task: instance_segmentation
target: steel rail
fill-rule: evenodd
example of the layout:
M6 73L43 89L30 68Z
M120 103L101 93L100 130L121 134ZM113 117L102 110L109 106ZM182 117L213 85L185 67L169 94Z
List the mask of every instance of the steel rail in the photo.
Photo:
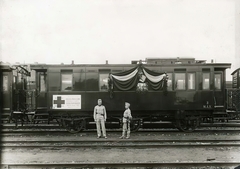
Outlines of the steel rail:
M203 142L201 143L208 142L240 142L240 139L230 139L226 140L212 139L203 139L199 140L193 139L154 139L156 140L150 139L139 140L137 139L97 139L95 140L70 140L72 141L66 140L28 140L24 141L14 140L5 140L1 141L2 144L7 143L16 143L20 144L27 143L88 143L93 144L91 143L96 143L105 142L103 143L110 142L117 143L121 142L125 142L130 143L128 142L138 143L136 142L143 143L152 143L157 142L155 143L170 142Z
M67 131L63 129L61 131L60 129L54 130L45 130L41 129L43 130L2 130L1 133L2 135L15 134L40 134L57 133L67 133L72 134ZM189 133L197 133L220 132L227 132L238 133L240 132L240 128L238 129L226 129L218 128L220 129L214 128L216 129L198 129ZM142 129L136 132L140 133L153 132L171 133L183 133L185 132L181 132L177 129ZM83 131L78 132L81 133L89 133L96 132L96 130L85 130ZM122 132L121 128L116 130L107 130L107 132ZM135 131L134 133L136 133ZM77 132L76 134L78 134Z
M18 149L27 148L80 148L159 148L163 147L166 148L166 147L170 148L181 147L181 148L190 147L240 147L240 140L200 140L202 141L196 140L162 140L142 140L140 141L136 140L130 141L132 140L124 141L115 140L109 141L94 141L90 140L92 141L6 141L2 143L2 149L11 148L20 148Z
M41 168L51 168L56 167L59 169L69 167L79 167L83 168L106 167L236 167L240 165L240 162L231 161L233 162L225 161L211 161L211 159L207 162L143 162L141 163L137 162L111 163L106 162L98 163L90 163L92 162L87 163L83 162L84 163L79 162L65 163L50 163L46 164L38 163L18 164L2 164L1 167L3 169L11 169L16 168L21 169L36 168L34 169Z

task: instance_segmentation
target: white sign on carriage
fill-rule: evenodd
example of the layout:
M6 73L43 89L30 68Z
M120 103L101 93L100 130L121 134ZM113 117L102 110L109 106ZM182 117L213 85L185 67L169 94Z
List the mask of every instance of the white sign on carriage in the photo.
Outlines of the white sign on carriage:
M52 109L81 109L81 95L53 95L53 96L52 105L53 103Z

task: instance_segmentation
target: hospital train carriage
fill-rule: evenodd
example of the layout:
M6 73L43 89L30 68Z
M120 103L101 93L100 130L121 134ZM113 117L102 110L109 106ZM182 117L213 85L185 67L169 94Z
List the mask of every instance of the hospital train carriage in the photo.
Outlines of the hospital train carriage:
M84 129L88 129L89 125L93 123L93 108L97 103L97 99L101 98L107 110L107 128L119 128L121 125L122 116L124 109L124 102L130 102L133 119L131 123L132 130L136 130L143 126L143 124L148 122L169 121L173 123L180 131L190 132L197 128L201 122L205 122L226 121L233 118L237 118L239 113L239 89L239 69L233 72L233 89L226 89L226 69L230 68L231 64L227 63L208 63L202 60L196 60L193 58L148 58L144 61L133 61L129 64L88 64L60 64L56 65L46 64L16 65L12 66L6 65L1 67L2 79L2 99L4 100L1 114L2 116L2 121L15 122L17 126L19 119L23 124L28 122L35 123L57 121L61 126L66 128L70 132L78 132Z

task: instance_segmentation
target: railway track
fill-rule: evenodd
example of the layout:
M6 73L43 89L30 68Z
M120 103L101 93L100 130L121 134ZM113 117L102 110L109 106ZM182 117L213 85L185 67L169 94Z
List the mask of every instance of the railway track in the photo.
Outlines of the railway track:
M23 123L23 125L19 124L18 124L17 128L20 129L29 129L33 128L40 129L57 129L61 130L65 129L61 127L58 123L52 122L50 123L35 123L37 124L31 123ZM240 128L240 120L230 120L227 122L223 122L205 123L205 122L200 124L199 129L206 127L233 127ZM143 125L143 129L149 129L153 128L164 129L176 129L176 128L172 122L144 122ZM2 125L2 129L16 129L15 123L3 123ZM87 130L90 129L95 128L95 123L89 125Z
M70 135L83 134L83 135L87 133L96 133L96 130L89 130L78 132L80 133L72 134L70 133L65 130L59 129L22 129L20 130L2 130L1 133L2 136L17 135L41 135L46 135L57 134L62 135L66 134ZM221 133L236 134L240 133L240 128L201 128L203 129L198 129L192 132L190 134L199 133L211 134L212 133ZM185 132L181 132L176 129L141 129L138 131L133 133L150 133L148 132L155 133L172 134L176 133L177 134L182 134ZM115 132L121 133L123 131L120 129L111 129L106 131L108 132L106 133ZM189 134L189 133L185 133L188 134Z
M140 140L141 136L136 139L116 139L112 138L104 139L98 139L94 138L90 135L85 138L76 137L83 140L72 140L66 136L65 140L61 140L57 137L53 137L54 140L38 140L42 137L34 137L33 140L18 140L20 138L15 137L16 140L11 140L11 137L2 141L2 151L8 153L20 153L24 156L25 152L29 152L33 158L32 160L24 157L30 161L24 164L20 162L12 163L4 162L0 168L7 169L41 169L54 168L58 169L91 168L122 168L126 167L151 168L159 168L159 167L168 169L171 168L192 168L190 169L199 168L233 168L240 166L240 162L237 158L226 161L228 160L223 161L220 157L214 155L217 152L228 152L240 148L240 139L220 139L216 138L212 139L189 139L185 138L173 139L164 138L160 139L148 139ZM204 161L198 159L194 161L188 160L163 161L154 159L145 160L136 162L136 159L131 161L117 162L120 160L116 160L112 162L106 161L101 162L97 161L96 162L88 161L77 161L81 159L73 161L67 161L61 162L52 160L47 162L33 160L36 155L41 152L41 154L51 153L72 152L78 154L80 152L84 152L84 154L100 152L118 152L122 153L126 151L128 155L134 152L153 152L160 152L167 149L171 152L176 152L176 150L184 150L183 152L189 149L206 152L210 151L214 153L213 155L208 155L206 156ZM158 159L162 159L160 155ZM75 138L72 135L71 138Z
M169 162L163 163L135 163L128 162L124 163L83 163L73 162L75 163L67 164L63 163L57 164L51 163L53 164L43 164L39 163L31 164L2 164L1 167L3 169L44 169L49 168L54 169L52 168L61 169L72 168L70 169L79 168L83 169L86 168L95 168L99 167L103 168L130 167L139 167L143 168L152 169L156 167L167 168L173 167L176 168L227 168L234 168L240 165L240 162L177 162L167 163Z
M119 140L114 139L110 140L93 140L69 141L63 140L59 141L53 140L55 141L39 141L35 140L27 141L2 141L2 147L3 149L12 148L16 148L21 149L25 148L29 149L44 148L99 148L149 148L174 147L172 148L181 147L235 147L240 147L240 141L239 139L229 140L175 140L171 139L167 140L130 140L132 139L126 140Z

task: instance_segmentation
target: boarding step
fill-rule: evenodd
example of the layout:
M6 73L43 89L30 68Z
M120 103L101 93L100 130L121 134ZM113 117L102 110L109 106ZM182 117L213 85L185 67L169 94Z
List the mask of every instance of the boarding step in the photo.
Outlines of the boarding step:
M215 111L217 112L213 112L213 121L222 121L220 122L228 121L230 118L229 114L227 112L221 111Z
M1 119L2 123L4 123L9 122L11 114L12 113L2 113L1 115Z
M232 110L226 110L226 111L229 115L230 117L231 115L232 119L239 119L240 117L240 111Z
M2 123L6 123L9 122L9 118L1 118Z
M215 105L214 108L224 108L224 105Z
M215 107L214 105L214 110L217 111L224 111L225 109L226 108L222 105L216 105Z
M228 115L228 113L226 112L213 112L213 115Z

